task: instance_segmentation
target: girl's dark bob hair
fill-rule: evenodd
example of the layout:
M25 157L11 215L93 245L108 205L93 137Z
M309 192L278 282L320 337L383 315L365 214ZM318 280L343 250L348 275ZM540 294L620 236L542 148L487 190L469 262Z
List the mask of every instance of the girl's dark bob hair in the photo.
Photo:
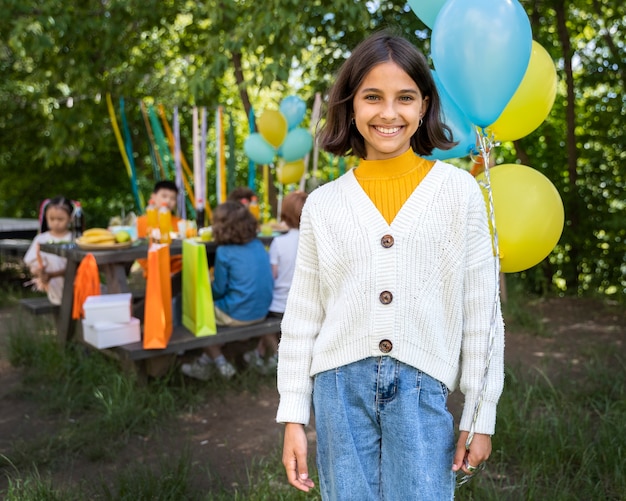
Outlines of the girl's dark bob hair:
M232 201L226 201L215 208L213 215L212 227L213 239L218 244L244 244L253 240L257 235L257 221L246 206L238 202Z
M366 159L366 152L364 139L352 122L354 114L353 101L356 92L371 69L380 63L393 62L403 69L415 82L420 90L423 98L429 97L429 103L421 125L411 139L411 146L414 152L422 156L429 156L435 148L446 150L456 146L451 129L441 121L441 103L431 71L423 54L407 40L388 31L381 31L373 34L358 45L339 70L336 80L329 93L327 108L327 119L319 134L319 143L322 148L332 154L342 156L350 154Z

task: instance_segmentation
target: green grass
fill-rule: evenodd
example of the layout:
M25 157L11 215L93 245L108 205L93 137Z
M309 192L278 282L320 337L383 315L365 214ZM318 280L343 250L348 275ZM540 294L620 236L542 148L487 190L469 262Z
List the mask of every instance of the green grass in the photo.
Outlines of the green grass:
M264 385L273 384L272 378L262 378L246 373L228 383L218 380L207 383L190 382L175 372L143 386L121 371L114 362L99 354L74 345L61 349L52 335L44 331L11 335L8 349L11 363L23 369L22 397L38 402L45 411L64 418L56 436L15 442L0 458L0 466L8 486L0 496L9 501L63 500L195 500L202 501L319 500L319 491L306 495L286 485L280 458L279 444L264 457L255 460L248 472L248 482L226 487L203 465L194 464L187 450L175 451L156 465L143 464L139 457L122 471L107 474L107 478L68 486L53 485L51 474L75 462L86 460L97 462L110 459L127 445L133 436L157 435L180 411L189 409L217 396L243 391L255 391ZM566 372L551 380L544 374L508 368L505 389L499 407L493 454L486 470L477 478L457 491L456 499L490 501L546 500L555 501L578 500L616 501L626 499L626 435L623 431L626 420L626 360L600 346L590 346L585 353L586 362L574 378ZM193 479L201 475L210 478L211 491L197 491Z

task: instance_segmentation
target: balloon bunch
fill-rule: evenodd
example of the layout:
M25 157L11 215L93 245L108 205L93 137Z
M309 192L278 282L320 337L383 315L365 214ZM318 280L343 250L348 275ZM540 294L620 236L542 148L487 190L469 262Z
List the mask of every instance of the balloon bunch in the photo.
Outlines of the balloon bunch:
M256 123L258 132L249 134L244 143L244 151L252 161L258 164L268 165L273 163L276 156L280 156L275 176L281 184L288 184L298 182L304 173L305 168L304 157L311 151L313 144L313 137L309 131L299 126L305 116L306 104L301 98L292 95L285 98L280 102L279 110L265 110Z
M490 152L499 142L517 140L533 132L547 118L556 97L557 81L555 65L546 50L533 39L529 20L518 0L409 0L410 9L427 25L432 28L431 55L436 70L433 75L440 97L445 123L452 129L454 139L460 143L450 151L435 150L429 158L443 160L475 153L477 143L485 170L477 179L481 183L492 219L495 252L499 257L501 271L511 273L525 270L537 264L547 257L557 243L563 230L564 214L562 201L555 187L544 175L527 166L508 164L490 168Z

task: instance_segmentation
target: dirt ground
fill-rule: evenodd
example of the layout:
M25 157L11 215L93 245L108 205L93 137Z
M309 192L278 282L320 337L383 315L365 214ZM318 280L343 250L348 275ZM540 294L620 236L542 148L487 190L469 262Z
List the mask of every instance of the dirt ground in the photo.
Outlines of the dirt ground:
M200 466L198 478L194 478L194 485L206 491L211 483L220 482L225 486L247 483L247 470L251 463L276 452L281 442L282 427L274 422L278 398L276 390L270 386L255 394L246 393L229 395L223 400L208 402L193 412L182 412L175 422L151 436L134 437L114 461L91 463L85 460L64 467L53 475L58 486L101 477L124 469L133 461L159 464L164 456L177 455L185 448L190 452L194 463ZM605 353L620 352L626 361L626 311L622 306L590 300L567 298L555 298L537 301L532 311L545 326L545 334L539 336L507 322L506 361L516 372L540 369L550 378L576 377L589 354L589 347L600 346L607 348ZM41 413L34 403L18 395L22 373L9 365L4 350L0 352L0 455L10 450L10 444L22 438L26 440L42 433L55 433L55 417ZM0 310L0 346L4 345L6 335L2 336L15 314L15 308ZM453 413L458 413L459 396L454 394L450 403ZM0 478L0 489L6 488L6 480ZM310 430L310 443L315 441L314 431Z

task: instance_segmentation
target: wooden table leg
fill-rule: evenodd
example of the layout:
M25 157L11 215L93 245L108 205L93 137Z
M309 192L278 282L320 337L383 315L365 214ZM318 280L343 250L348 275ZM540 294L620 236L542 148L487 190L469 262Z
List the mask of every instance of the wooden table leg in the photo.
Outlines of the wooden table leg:
M130 288L128 284L128 279L124 263L112 263L110 264L102 265L101 268L105 275L107 287L107 293L111 294L124 293L130 292Z
M74 296L74 284L78 263L68 259L64 277L64 284L61 304L57 319L57 338L59 343L63 345L72 338L74 331L74 321L72 318L72 312Z

